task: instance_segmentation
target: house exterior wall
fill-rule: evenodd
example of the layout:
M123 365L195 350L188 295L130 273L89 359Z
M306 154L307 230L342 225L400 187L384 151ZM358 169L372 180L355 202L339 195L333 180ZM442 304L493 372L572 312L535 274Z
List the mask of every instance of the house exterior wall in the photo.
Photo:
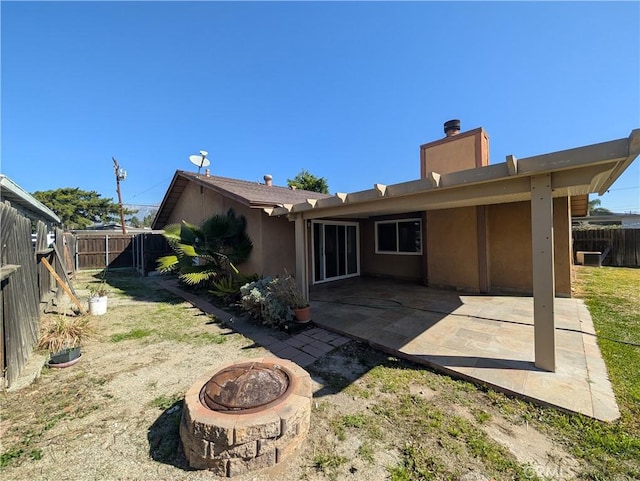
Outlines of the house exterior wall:
M476 207L469 207L426 212L426 263L425 283L432 286L446 286L472 291L490 292L495 291L521 292L528 293L532 292L531 202L520 202ZM421 177L425 178L429 172L448 173L489 165L489 138L484 129L480 128L422 145L420 149ZM554 199L554 235L556 292L560 295L571 295L571 253L570 200L566 198Z
M428 285L435 287L453 287L474 292L479 292L480 288L477 225L477 211L475 207L465 207L463 208L449 209L430 211L426 213L427 251L427 267Z
M253 244L253 248L249 259L237 268L244 274L251 274L255 273L269 275L280 274L285 266L291 272L295 272L295 243L293 225L287 219L268 218L261 209L253 209L247 206L206 188L201 193L200 186L189 183L186 187L175 206L169 218L167 224L179 223L183 220L200 226L206 219L218 214L225 214L231 207L237 215L244 215L247 220L247 232Z
M529 201L514 203L493 205L488 208L489 253L491 271L491 284L494 289L518 292L532 291L532 263L531 240L531 210Z
M225 201L224 197L208 189L203 189L201 194L200 186L189 183L182 193L168 219L167 225L172 224L179 223L183 220L199 226L208 218L217 214L226 212L229 207L225 208Z
M418 281L422 279L422 273L423 255L383 254L376 254L375 249L375 221L370 219L360 221L360 267L361 275L365 275L385 277L392 277L402 279ZM409 214L403 216L385 217L384 220L420 217L420 214ZM423 253L424 251L424 239L423 241Z
M478 215L478 210L475 206L426 212L427 250L427 284L434 287L450 287L473 292L500 292L531 293L533 289L532 279L531 214L530 202L519 202L486 206L485 243L480 243L478 227L483 221ZM554 198L554 237L556 294L563 296L571 296L571 242L569 198ZM483 259L487 260L483 270Z
M282 274L286 268L288 273L294 275L296 271L295 258L295 222L290 221L285 217L268 217L264 212L253 210L260 214L262 230L261 235L261 241L262 271L254 271L259 274L270 275ZM256 249L255 242L254 249Z
M531 293L533 289L532 278L531 215L530 202L513 203L492 205L488 210L488 225L490 277L491 290L498 291ZM569 200L565 197L554 199L554 230L555 272L556 294L566 296L571 296L571 264L570 231Z
M554 231L555 273L556 293L566 297L571 297L571 287L573 279L573 271L572 267L573 263L571 214L571 198L556 198L554 201Z

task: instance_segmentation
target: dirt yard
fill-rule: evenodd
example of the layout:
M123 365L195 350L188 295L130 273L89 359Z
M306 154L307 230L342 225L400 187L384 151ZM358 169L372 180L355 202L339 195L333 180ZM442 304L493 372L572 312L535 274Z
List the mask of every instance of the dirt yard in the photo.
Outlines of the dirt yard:
M81 362L67 369L45 369L36 383L17 392L0 394L2 413L0 424L2 480L216 480L209 472L192 470L186 465L178 434L183 395L198 376L220 365L245 358L272 354L157 286L154 280L125 273L111 278L108 314L93 318L94 337L84 345ZM569 455L566 448L529 424L523 413L533 412L521 403L389 357L352 341L307 368L312 375L314 395L310 433L304 446L277 467L232 478L239 480L370 480L457 479L461 480L572 479L581 469L581 464ZM86 284L97 281L85 272L73 281L80 299L87 300Z

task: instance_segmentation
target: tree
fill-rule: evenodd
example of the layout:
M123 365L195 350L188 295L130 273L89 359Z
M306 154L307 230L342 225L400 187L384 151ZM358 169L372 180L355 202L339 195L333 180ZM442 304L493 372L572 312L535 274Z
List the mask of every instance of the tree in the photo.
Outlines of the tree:
M294 179L287 179L288 186L298 189L312 191L320 193L329 194L329 189L328 184L326 179L322 177L316 177L305 169L299 172Z
M594 199L589 201L588 208L588 212L590 216L597 215L610 215L614 213L608 209L601 206L601 199Z
M84 228L94 223L101 222L106 223L119 218L119 206L110 199L103 198L95 191L86 191L76 188L67 187L54 190L33 192L33 196L52 210L59 216L65 228ZM133 214L138 211L124 209L126 215Z
M152 211L151 211L143 218L142 222L142 226L145 227L151 227L152 225L158 210L156 209Z
M126 220L128 226L138 228L151 227L154 219L157 212L157 208L151 211L141 219L137 216L133 216Z
M181 224L175 224L165 227L165 237L174 251L173 255L158 258L158 270L162 272L178 270L180 279L190 285L200 284L231 272L239 273L236 266L248 259L253 246L251 241L246 232L246 220L244 216L237 217L231 208L226 215L216 215L207 220L200 228L183 220Z

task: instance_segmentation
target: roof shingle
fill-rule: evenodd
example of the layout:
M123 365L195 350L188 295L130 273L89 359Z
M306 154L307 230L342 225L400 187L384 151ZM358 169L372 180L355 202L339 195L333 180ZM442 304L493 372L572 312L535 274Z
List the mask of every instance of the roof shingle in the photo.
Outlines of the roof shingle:
M264 184L237 179L214 176L199 175L191 172L181 171L176 172L180 175L205 185L209 185L215 189L228 192L246 201L249 205L256 206L276 206L282 204L292 204L304 202L308 199L319 199L330 197L330 195L304 190L293 190L288 187L268 186Z
M216 176L209 176L178 170L175 174L170 186L161 204L153 224L154 229L161 228L166 224L175 206L187 185L191 182L213 190L225 196L233 199L250 207L259 208L277 207L286 204L304 203L307 199L320 199L332 196L325 194L303 190L293 190L287 187L271 186L255 182Z

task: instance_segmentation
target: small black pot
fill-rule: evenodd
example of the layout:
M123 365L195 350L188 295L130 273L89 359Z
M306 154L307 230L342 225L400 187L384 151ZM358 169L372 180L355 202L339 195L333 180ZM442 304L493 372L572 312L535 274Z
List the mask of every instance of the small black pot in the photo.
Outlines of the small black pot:
M57 353L51 355L50 359L49 364L61 364L70 362L79 357L81 353L80 351L80 347L75 347L73 348L67 348L57 352Z

